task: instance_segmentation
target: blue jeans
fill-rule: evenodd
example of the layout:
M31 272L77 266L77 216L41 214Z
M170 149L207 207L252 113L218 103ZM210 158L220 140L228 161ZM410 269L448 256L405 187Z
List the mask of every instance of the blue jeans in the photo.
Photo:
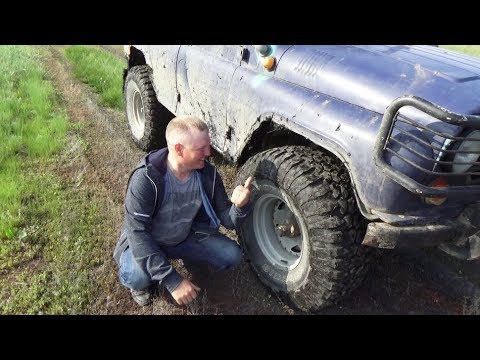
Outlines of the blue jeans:
M236 242L223 235L218 233L210 235L198 235L192 232L185 241L175 246L163 246L162 249L166 254L168 259L182 259L192 263L211 265L216 271L226 270L234 267L241 261L242 255L242 251ZM142 290L153 284L150 276L143 271L134 259L131 250L128 246L120 258L120 265L119 274L120 282L126 287L135 290Z

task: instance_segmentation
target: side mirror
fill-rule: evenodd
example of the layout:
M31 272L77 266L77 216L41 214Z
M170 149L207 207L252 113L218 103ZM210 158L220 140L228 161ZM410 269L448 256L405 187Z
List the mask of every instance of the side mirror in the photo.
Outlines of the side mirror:
M269 46L271 45L254 45L255 49L259 52L262 57L269 56L272 50L273 49Z

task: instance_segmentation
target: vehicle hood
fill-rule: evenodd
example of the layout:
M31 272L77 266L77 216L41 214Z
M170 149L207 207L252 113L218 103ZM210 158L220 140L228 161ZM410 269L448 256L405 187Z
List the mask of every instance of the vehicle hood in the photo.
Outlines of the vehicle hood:
M391 101L401 96L410 94L421 97L457 113L470 114L480 114L480 59L451 51L430 46L407 46L403 45L391 46L384 45L364 46L346 46L292 46L280 57L274 76L279 79L294 83L341 100L382 114Z

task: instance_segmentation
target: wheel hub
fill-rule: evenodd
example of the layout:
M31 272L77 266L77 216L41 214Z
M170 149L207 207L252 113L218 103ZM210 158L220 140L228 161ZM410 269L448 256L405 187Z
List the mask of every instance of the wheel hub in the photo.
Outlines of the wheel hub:
M277 266L290 269L296 266L301 256L303 239L300 228L294 214L285 201L276 195L270 194L263 194L257 201L255 207L253 216L254 228L261 250L268 261Z

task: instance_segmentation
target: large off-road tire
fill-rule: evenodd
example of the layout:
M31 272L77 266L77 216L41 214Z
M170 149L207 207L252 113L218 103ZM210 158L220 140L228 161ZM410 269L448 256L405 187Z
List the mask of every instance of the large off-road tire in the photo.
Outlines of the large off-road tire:
M322 152L305 147L295 146L286 146L262 152L249 159L238 174L237 183L243 183L249 175L254 175L254 180L251 187L251 199L254 205L253 214L249 216L239 229L239 236L248 260L261 281L292 305L303 311L312 312L317 311L336 302L361 284L367 269L368 250L360 244L365 233L366 222L358 210L347 171L337 159Z
M130 67L125 80L124 94L126 113L133 140L138 147L144 151L148 151L166 146L165 133L166 126L173 116L163 105L158 102L152 82L151 77L151 68L145 65Z

